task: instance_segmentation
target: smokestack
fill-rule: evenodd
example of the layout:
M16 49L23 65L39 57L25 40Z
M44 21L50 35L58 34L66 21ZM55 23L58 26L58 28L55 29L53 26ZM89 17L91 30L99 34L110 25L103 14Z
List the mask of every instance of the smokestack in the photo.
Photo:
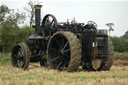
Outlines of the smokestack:
M41 9L42 5L35 5L35 25L36 23L35 28L35 32L38 33L39 28L40 30L40 25L41 13Z

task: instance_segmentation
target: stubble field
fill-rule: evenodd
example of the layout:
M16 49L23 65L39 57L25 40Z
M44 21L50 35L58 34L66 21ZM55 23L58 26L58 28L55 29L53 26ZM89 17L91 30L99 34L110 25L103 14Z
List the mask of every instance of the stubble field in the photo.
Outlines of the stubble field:
M54 70L49 69L40 67L40 65L38 64L30 64L29 69L26 71L21 70L23 69L18 69L13 67L9 64L0 64L0 85L128 85L128 58L124 57L123 58L119 58L115 59L115 60L114 64L110 70L110 71L91 72L89 72L80 70L79 68L78 72L69 73L67 72L61 72Z

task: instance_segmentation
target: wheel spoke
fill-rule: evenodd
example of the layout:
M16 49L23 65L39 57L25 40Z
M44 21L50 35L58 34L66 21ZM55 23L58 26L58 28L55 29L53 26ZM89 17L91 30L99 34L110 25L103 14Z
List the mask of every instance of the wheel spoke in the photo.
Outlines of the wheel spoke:
M20 48L19 51L20 56L23 56L23 52Z
M65 53L70 51L70 49L69 49L68 49L63 52Z
M18 55L14 55L16 56L12 57L18 60L20 60L20 56Z
M67 68L66 64L64 64L63 67L64 70L68 69Z
M20 67L19 60L17 60L17 66Z
M66 55L65 59L64 57L64 61L67 65L68 64L70 59L68 55Z
M68 44L68 41L67 41L64 46L63 49L64 50Z
M60 46L60 45L57 39L55 39L55 40L57 44L59 48Z
M60 65L61 67L62 62L60 62L56 68L57 69L59 69Z
M56 57L51 60L52 62L59 59L59 56Z
M21 69L22 65L22 61L20 60L18 60L18 65Z
M18 56L17 55L13 55L14 60L15 59L18 59Z
M64 56L69 57L69 55L65 54L63 54Z
M50 30L54 30L54 28L52 26L48 28L52 29Z
M58 50L54 48L48 48L53 51L58 52Z
M63 61L63 65L62 68L63 70L67 69L67 68L69 64L69 60L65 58Z
M18 55L16 56L18 65L18 67L22 68L24 62L24 58L23 55L24 57L23 52L21 48L19 48Z
M63 61L64 65L68 65L69 61L68 63L68 60L64 59L64 63Z
M54 18L50 24L50 28L51 27L54 21Z
M19 65L21 69L22 66L22 61L19 61Z
M18 64L21 68L22 66L24 62L24 61L23 57L19 56L18 60Z
M61 70L66 70L67 68L66 64L64 63L63 63L60 69Z

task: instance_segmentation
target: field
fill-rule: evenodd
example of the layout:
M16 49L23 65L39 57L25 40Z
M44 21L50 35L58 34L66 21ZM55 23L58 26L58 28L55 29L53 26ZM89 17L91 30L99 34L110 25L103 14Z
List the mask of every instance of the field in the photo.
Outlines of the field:
M128 85L128 60L127 53L125 57L121 57L119 57L123 55L124 56L124 54L120 54L116 53L114 54L118 57L116 57L114 64L111 69L110 71L92 72L83 71L80 69L79 68L78 72L69 73L67 72L61 72L45 68L41 68L39 64L30 64L30 66L28 70L26 71L21 70L23 69L18 69L11 66L10 63L10 59L8 55L6 55L0 54L0 85Z

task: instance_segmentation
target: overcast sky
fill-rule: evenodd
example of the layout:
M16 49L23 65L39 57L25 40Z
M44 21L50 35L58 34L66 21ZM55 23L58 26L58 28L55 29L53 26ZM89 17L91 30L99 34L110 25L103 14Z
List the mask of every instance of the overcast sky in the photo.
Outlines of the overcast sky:
M93 21L94 21L98 24L98 28L103 29L108 29L108 27L104 24L111 22L115 24L115 26L113 28L116 30L110 35L117 36L122 36L128 29L128 1L126 0L123 1L119 0L32 0L35 1L42 1L43 6L42 11L43 15L48 14L52 14L56 16L57 20L63 22L63 21L67 21L67 19L73 19L74 16L78 22L88 23L86 22L90 20ZM27 2L30 0L0 0L0 4L4 4L8 6L9 8L16 9L20 9L20 11L24 11L23 8L27 6Z

